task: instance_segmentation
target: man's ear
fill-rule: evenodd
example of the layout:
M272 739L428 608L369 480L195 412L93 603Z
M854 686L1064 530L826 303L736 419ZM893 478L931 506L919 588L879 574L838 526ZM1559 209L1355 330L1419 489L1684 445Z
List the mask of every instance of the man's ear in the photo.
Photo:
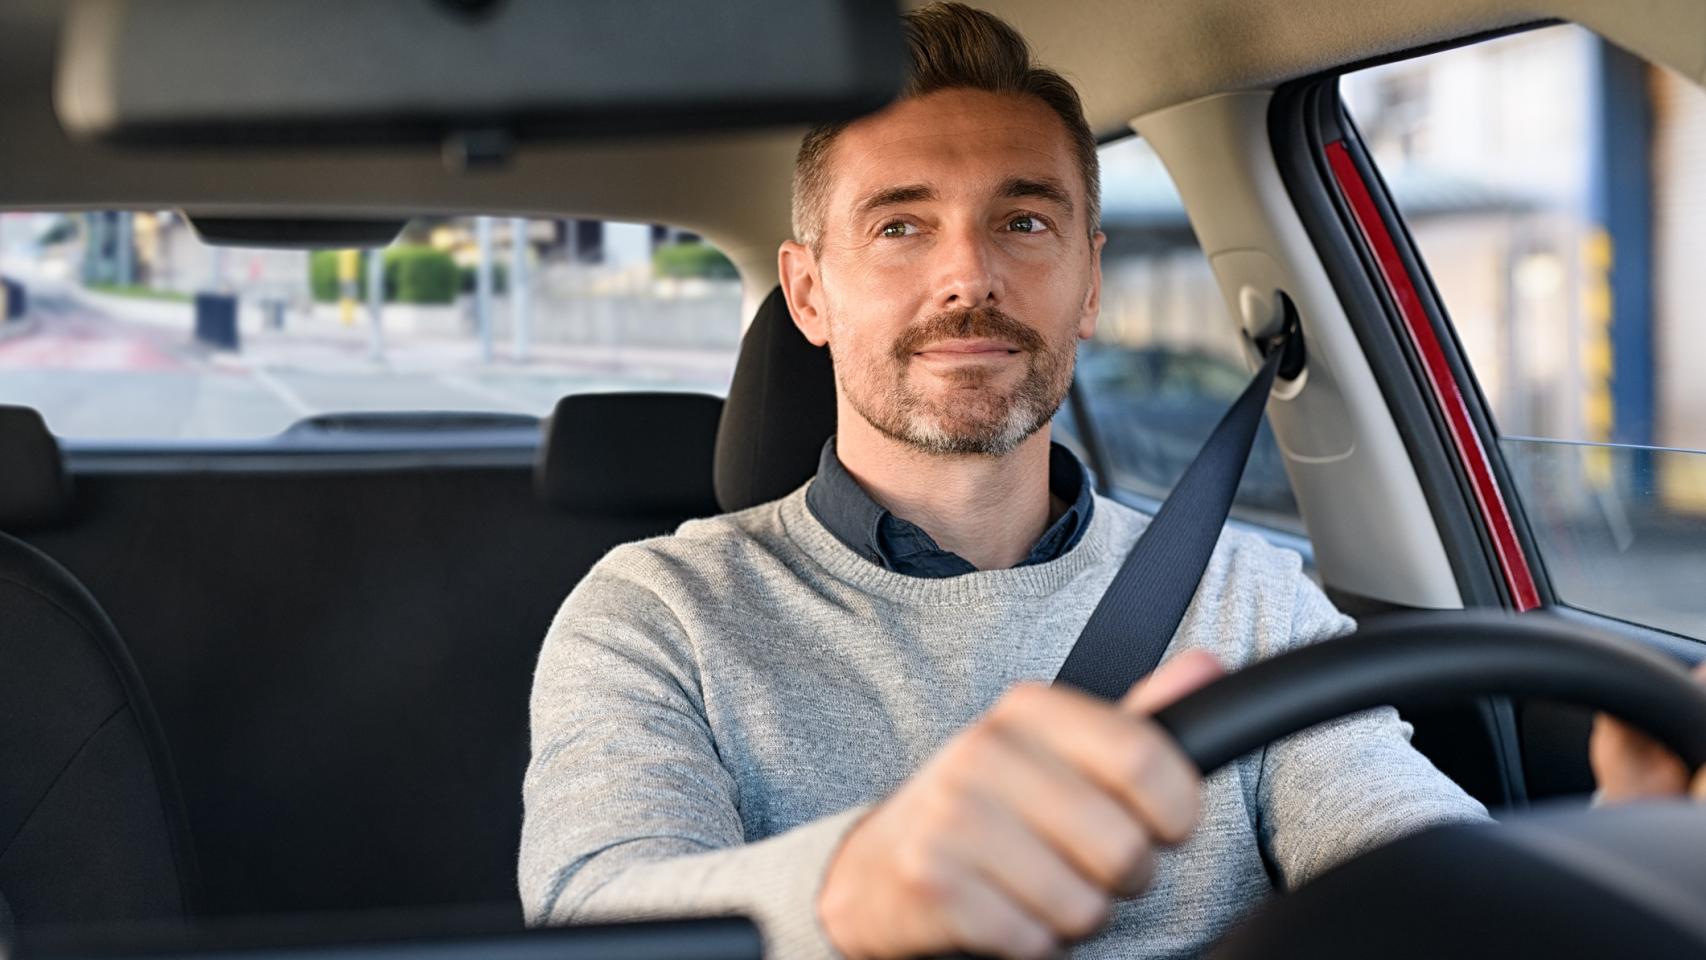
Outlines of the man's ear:
M1106 241L1105 233L1098 231L1090 240L1090 282L1086 293L1078 326L1078 335L1080 339L1089 340L1094 334L1099 316L1102 279L1101 254Z
M780 284L792 318L797 327L810 343L816 346L824 346L828 341L827 311L822 301L823 292L816 258L806 246L791 240L783 243L779 249L778 262Z

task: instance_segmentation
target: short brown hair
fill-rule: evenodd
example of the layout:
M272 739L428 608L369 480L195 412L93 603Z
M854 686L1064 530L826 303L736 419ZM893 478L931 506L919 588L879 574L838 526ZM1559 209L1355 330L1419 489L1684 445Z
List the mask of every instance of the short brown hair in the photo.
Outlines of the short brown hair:
M1086 120L1077 91L1060 73L1034 63L1027 42L1008 23L993 15L956 2L937 2L903 16L909 56L908 78L900 97L906 99L948 89L976 89L995 93L1036 96L1062 119L1075 151L1086 193L1088 234L1093 236L1099 228L1099 170L1096 139ZM818 252L821 248L828 183L827 158L834 141L851 121L817 126L804 137L796 159L792 200L792 226L795 240Z

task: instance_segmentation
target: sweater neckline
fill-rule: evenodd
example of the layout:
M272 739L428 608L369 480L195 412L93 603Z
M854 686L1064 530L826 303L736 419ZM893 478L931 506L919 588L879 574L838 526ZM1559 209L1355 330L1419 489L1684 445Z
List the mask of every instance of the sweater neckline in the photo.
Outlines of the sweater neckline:
M1087 570L1099 565L1110 558L1115 519L1112 503L1098 496L1087 531L1074 548L1054 560L1022 567L974 572L946 578L915 577L890 571L864 557L840 541L805 505L810 482L778 501L777 508L784 533L812 559L837 578L873 595L898 602L951 604L1020 597L1044 597L1057 592Z

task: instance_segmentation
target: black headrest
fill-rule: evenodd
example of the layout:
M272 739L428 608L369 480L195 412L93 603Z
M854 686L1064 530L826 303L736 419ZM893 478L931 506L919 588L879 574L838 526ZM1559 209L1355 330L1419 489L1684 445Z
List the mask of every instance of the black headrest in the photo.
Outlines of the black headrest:
M59 517L70 504L70 485L58 444L38 412L28 407L0 405L0 529L17 529L45 524Z
M723 401L701 393L649 393L576 394L561 399L546 424L535 476L537 492L544 501L570 512L689 517L710 516L718 511L711 483L715 438Z
M829 351L810 344L794 324L779 286L764 300L743 340L716 441L715 486L717 499L725 511L735 511L783 497L815 475L822 446L836 430L835 379Z

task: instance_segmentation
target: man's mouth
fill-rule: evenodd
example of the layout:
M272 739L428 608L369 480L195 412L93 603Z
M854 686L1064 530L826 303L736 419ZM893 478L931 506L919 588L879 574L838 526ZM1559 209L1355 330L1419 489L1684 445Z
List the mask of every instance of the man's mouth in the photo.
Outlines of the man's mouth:
M953 361L992 360L1020 354L1018 347L1007 341L989 338L940 340L927 345L913 353L915 357L933 360Z

